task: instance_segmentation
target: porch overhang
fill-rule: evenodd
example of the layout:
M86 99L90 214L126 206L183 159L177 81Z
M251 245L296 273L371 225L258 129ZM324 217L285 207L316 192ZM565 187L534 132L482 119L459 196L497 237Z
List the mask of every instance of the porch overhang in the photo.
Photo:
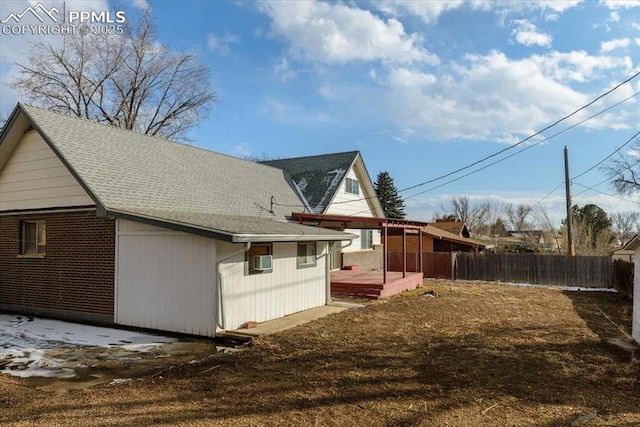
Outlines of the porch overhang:
M373 217L364 217L341 215L320 214L306 213L298 213L294 212L291 216L301 224L343 231L348 228L351 229L378 229L382 231L383 254L383 284L387 284L388 260L388 239L389 231L393 229L392 234L402 234L402 254L403 264L402 277L406 279L407 273L407 254L406 245L407 235L411 234L421 236L422 229L429 224L419 221ZM419 273L423 273L422 257L419 257ZM418 238L419 253L422 253L422 238Z

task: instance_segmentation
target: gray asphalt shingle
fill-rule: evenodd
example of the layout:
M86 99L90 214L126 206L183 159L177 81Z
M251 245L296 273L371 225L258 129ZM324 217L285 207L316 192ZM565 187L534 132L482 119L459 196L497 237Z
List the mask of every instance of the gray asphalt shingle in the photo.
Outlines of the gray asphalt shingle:
M358 155L358 151L347 152L265 161L260 163L284 170L292 181L293 186L297 189L306 202L308 208L312 213L323 214Z
M95 198L100 206L113 213L124 212L130 215L160 219L204 229L222 231L227 234L260 233L299 236L308 236L315 233L328 239L347 238L347 234L284 222L292 212L304 212L304 206L287 181L281 169L150 136L57 113L27 105L18 104Z

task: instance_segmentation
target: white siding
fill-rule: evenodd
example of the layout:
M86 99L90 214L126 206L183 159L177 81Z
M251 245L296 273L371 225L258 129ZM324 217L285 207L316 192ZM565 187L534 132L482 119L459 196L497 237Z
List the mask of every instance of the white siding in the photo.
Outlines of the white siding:
M345 179L343 180L341 188L337 190L336 194L334 199L327 209L325 213L329 215L349 215L365 217L373 217L370 206L366 200L359 200L376 195L364 194L363 186L360 186L360 194L347 193L346 188L346 178L357 179L360 183L361 181L352 167L347 173Z
M326 215L348 215L364 217L372 217L376 216L372 212L367 200L359 200L371 197L375 197L375 195L366 193L361 184L360 189L360 194L358 195L346 192L346 179L342 182L342 187L338 190L334 199L326 211ZM352 252L362 250L361 229L346 229L345 232L357 235L358 237L354 239L352 244L343 250L343 252ZM346 178L356 179L361 182L359 177L352 167L347 173ZM380 244L380 230L373 230L373 240L374 244Z
M317 247L318 255L317 266L307 268L297 268L297 243L273 243L273 271L268 273L247 275L245 264L245 253L240 254L220 265L220 274L222 281L222 305L224 307L225 329L236 329L248 321L262 322L326 304L326 243L319 242ZM223 259L242 249L243 245L219 242L218 248L219 258Z
M207 336L215 336L216 305L216 240L123 220L117 220L116 290L116 323L124 325Z
M634 287L633 311L632 332L633 337L636 342L640 343L640 298L638 297L640 294L640 252L636 252L635 258Z
M95 205L92 200L37 132L31 131L25 134L0 173L0 211L27 209L36 209L58 207L67 207Z

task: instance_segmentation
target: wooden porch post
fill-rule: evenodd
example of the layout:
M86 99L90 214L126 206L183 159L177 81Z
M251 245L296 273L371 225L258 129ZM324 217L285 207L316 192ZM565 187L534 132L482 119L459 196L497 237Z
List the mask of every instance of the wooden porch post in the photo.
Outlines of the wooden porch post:
M382 230L383 236L383 284L386 284L387 273L388 255L388 248L387 229L386 224L383 224Z
M418 230L418 242L419 264L420 272L424 277L423 266L423 257L422 236L422 230L421 226Z
M403 262L403 276L401 277L405 278L406 277L407 263L407 257L406 250L407 252L406 243L406 228L402 226L402 242Z

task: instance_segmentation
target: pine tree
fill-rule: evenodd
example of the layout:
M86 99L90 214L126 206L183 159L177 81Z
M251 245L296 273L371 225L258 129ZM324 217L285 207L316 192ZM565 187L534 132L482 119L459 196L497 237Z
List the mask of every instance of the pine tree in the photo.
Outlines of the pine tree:
M403 199L398 195L398 191L393 180L387 171L381 171L378 175L374 185L377 196L381 203L384 213L387 218L400 219L404 219L406 216L404 211L405 207Z

